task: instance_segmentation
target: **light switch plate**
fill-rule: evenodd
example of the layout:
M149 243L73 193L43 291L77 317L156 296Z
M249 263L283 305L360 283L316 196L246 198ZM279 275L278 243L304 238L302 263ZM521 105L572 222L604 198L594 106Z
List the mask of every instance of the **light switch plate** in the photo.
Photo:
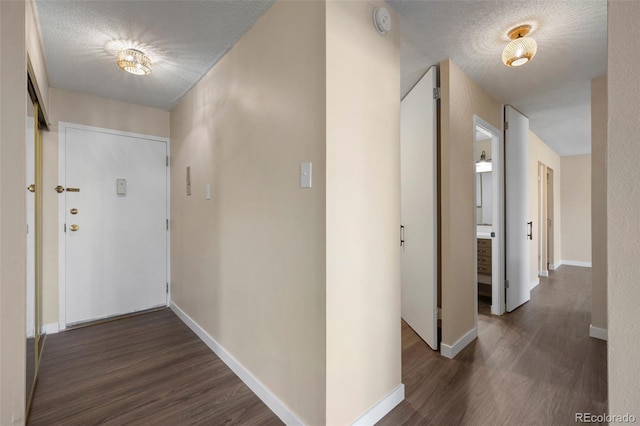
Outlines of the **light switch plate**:
M306 163L302 163L300 169L300 188L312 188L312 165L311 161Z
M117 179L116 182L117 195L126 195L126 179Z
M211 186L210 184L206 184L205 189L205 199L207 200L211 200Z

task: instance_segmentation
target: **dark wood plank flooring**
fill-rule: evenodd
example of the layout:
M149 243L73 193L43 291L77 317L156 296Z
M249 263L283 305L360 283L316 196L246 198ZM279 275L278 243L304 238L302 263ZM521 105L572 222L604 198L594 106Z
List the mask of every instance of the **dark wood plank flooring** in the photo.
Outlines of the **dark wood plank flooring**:
M168 309L156 312L118 320L48 336L38 377L38 382L28 425L210 425L281 425L282 423L216 355Z
M591 269L563 266L532 291L532 300L512 313L499 317L489 315L489 304L479 302L479 337L453 360L448 360L430 349L406 324L402 323L403 379L407 399L380 421L379 425L574 425L575 412L605 413L607 404L606 343L589 337ZM273 425L282 423L170 310L152 313L48 336L29 425L218 425L222 424Z
M384 426L409 425L574 425L576 412L604 414L607 408L607 375L606 342L589 337L591 297L591 268L563 266L546 278L541 278L541 282L532 292L530 301L513 312L499 317L490 315L488 305L479 302L479 337L459 354L454 360L448 360L432 350L403 322L402 328L403 378L406 399L377 424Z

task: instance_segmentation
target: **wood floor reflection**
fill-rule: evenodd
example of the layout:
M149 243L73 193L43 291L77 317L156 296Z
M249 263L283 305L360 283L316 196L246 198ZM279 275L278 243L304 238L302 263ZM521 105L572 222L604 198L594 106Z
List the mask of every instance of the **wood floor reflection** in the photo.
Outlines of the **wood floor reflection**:
M403 322L402 328L403 356L403 378L406 399L377 424L385 426L414 425L575 425L575 413L605 414L607 406L607 375L606 342L589 337L591 298L591 269L563 265L559 270L551 272L532 292L530 301L512 313L499 317L490 315L486 306L479 305L479 337L453 360L448 360L432 350Z

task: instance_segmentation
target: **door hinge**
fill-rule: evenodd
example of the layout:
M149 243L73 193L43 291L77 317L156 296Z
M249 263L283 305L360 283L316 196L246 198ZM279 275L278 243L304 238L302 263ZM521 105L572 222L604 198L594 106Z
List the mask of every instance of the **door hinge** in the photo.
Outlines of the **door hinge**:
M64 227L64 231L62 231L66 233L66 229L67 227L65 222Z
M169 291L169 285L167 281L166 286L166 292L168 295Z
M166 167L170 166L169 165L169 156L166 156Z
M504 128L506 129L504 130L508 130L509 127L508 122L505 122Z
M405 228L402 224L400 227L400 246L403 247L404 247L405 240L404 237L404 228Z
M442 319L442 309L440 307L436 307L434 311L435 315L435 319L436 321Z
M441 94L440 87L437 87L433 88L433 99L435 100L439 100L441 96Z
M29 234L29 224L27 224L26 229L27 230L27 234Z
M170 220L166 219L166 230L169 230L169 221Z
M505 280L505 288L508 289L509 287L509 280Z

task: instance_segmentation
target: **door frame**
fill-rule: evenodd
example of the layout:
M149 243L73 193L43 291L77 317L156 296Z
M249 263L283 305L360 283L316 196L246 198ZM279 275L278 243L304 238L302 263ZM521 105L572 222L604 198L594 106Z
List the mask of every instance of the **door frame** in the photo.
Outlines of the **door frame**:
M492 239L492 298L491 313L495 315L505 314L506 304L504 284L505 278L505 248L504 201L505 197L504 186L504 153L503 132L480 117L474 114L473 119L473 137L474 149L476 142L476 128L480 127L492 135L492 161L493 167L498 166L500 170L492 176L492 227L497 236ZM474 256L474 281L475 324L477 330L478 320L477 250ZM474 229L476 233L473 238L477 240L477 231L476 216L474 207ZM475 171L476 159L474 154L471 165L473 167L475 180ZM474 200L476 199L475 190L476 185L474 185ZM471 151L475 153L475 149Z
M151 140L166 143L168 159L166 173L166 216L170 224L170 154L170 138L161 137L92 126L83 125L59 121L58 126L58 177L59 185L66 188L66 130L70 128L81 130L104 133L112 135ZM66 212L66 204L58 197L58 284L59 330L66 330L66 235L64 231ZM170 231L170 225L166 235L167 248L166 257L166 273L168 288L166 306L170 305L171 286L170 279L170 254L171 250Z

